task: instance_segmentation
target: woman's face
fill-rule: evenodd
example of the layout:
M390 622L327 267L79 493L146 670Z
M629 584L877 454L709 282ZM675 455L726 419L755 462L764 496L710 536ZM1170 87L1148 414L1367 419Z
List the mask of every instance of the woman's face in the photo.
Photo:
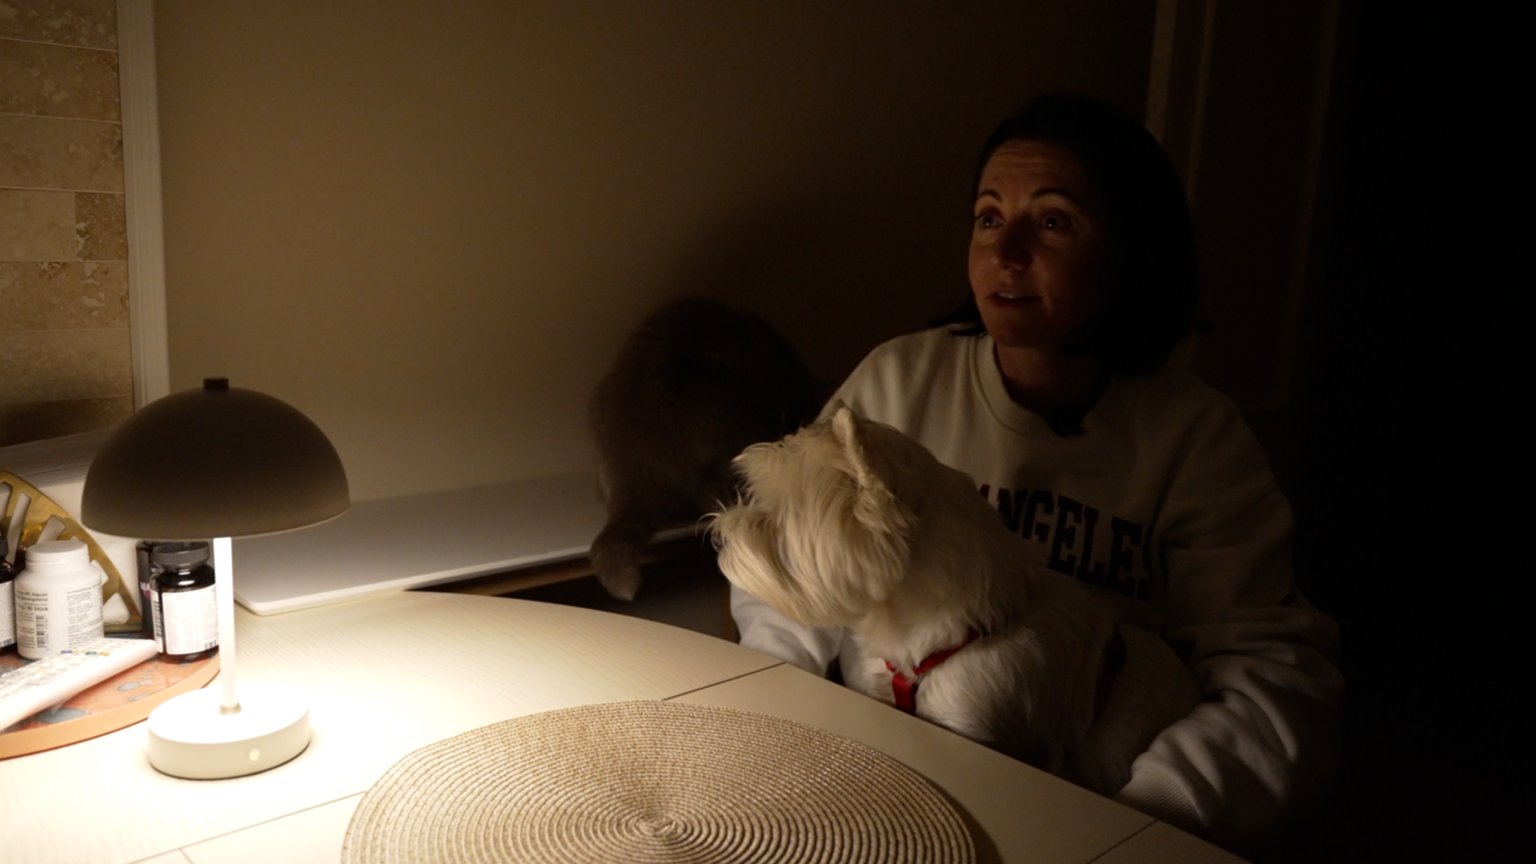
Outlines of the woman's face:
M1030 141L1011 141L997 148L983 169L976 198L968 267L971 286L985 327L999 346L1053 350L1067 348L1102 306L1107 249L1103 208L1076 156L1059 145Z

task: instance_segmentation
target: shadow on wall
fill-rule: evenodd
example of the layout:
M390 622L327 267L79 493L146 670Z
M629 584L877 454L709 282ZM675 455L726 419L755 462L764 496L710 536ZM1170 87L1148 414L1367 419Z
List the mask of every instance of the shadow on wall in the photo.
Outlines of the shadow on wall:
M675 284L675 295L701 295L755 312L773 324L794 346L819 380L834 388L876 344L897 335L924 328L930 319L956 305L968 290L965 266L969 229L968 164L936 166L936 173L954 174L953 191L933 182L909 188L850 188L846 194L787 197L735 212L714 223L685 254L690 262ZM932 231L935 222L942 222L944 230Z
M645 318L680 297L701 297L756 314L784 336L811 371L823 393L829 395L871 348L888 338L925 327L934 314L947 310L966 289L964 259L969 230L967 196L959 194L932 205L899 189L831 195L826 190L807 187L769 200L757 200L721 215L666 253L667 266L634 273L635 280L603 314L625 320ZM952 231L927 231L922 223L934 221L924 210L955 212ZM617 355L620 341L604 347ZM614 357L605 358L604 369L611 368Z

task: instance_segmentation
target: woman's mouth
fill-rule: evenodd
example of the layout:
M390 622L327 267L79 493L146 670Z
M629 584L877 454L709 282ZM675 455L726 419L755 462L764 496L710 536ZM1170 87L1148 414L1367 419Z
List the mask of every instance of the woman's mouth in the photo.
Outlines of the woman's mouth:
M996 292L990 296L995 301L1007 303L1017 303L1038 300L1038 296L1011 292Z

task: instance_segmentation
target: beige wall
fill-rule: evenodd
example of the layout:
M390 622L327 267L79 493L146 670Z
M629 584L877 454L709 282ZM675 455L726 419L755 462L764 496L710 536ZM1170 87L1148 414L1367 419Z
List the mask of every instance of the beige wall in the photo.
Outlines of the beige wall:
M1066 89L1100 95L1139 115L1145 102L1154 2L1004 2L504 2L498 0L290 3L162 0L156 9L172 390L215 374L283 398L310 414L337 444L360 499L572 471L591 465L584 420L586 397L630 327L665 299L698 292L751 307L784 330L820 376L838 379L877 341L919 326L963 295L971 159L994 121L1032 92Z
M133 382L130 356L127 265L115 0L8 0L0 6L0 446L109 427L133 411Z

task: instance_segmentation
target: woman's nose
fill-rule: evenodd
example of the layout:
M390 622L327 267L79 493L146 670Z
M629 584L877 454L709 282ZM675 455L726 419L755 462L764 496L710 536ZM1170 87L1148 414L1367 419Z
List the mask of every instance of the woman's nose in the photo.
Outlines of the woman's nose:
M1033 236L1029 225L1022 223L1016 223L1006 227L1001 233L997 242L997 260L1005 269L1023 269L1028 265L1032 256L1031 248Z

